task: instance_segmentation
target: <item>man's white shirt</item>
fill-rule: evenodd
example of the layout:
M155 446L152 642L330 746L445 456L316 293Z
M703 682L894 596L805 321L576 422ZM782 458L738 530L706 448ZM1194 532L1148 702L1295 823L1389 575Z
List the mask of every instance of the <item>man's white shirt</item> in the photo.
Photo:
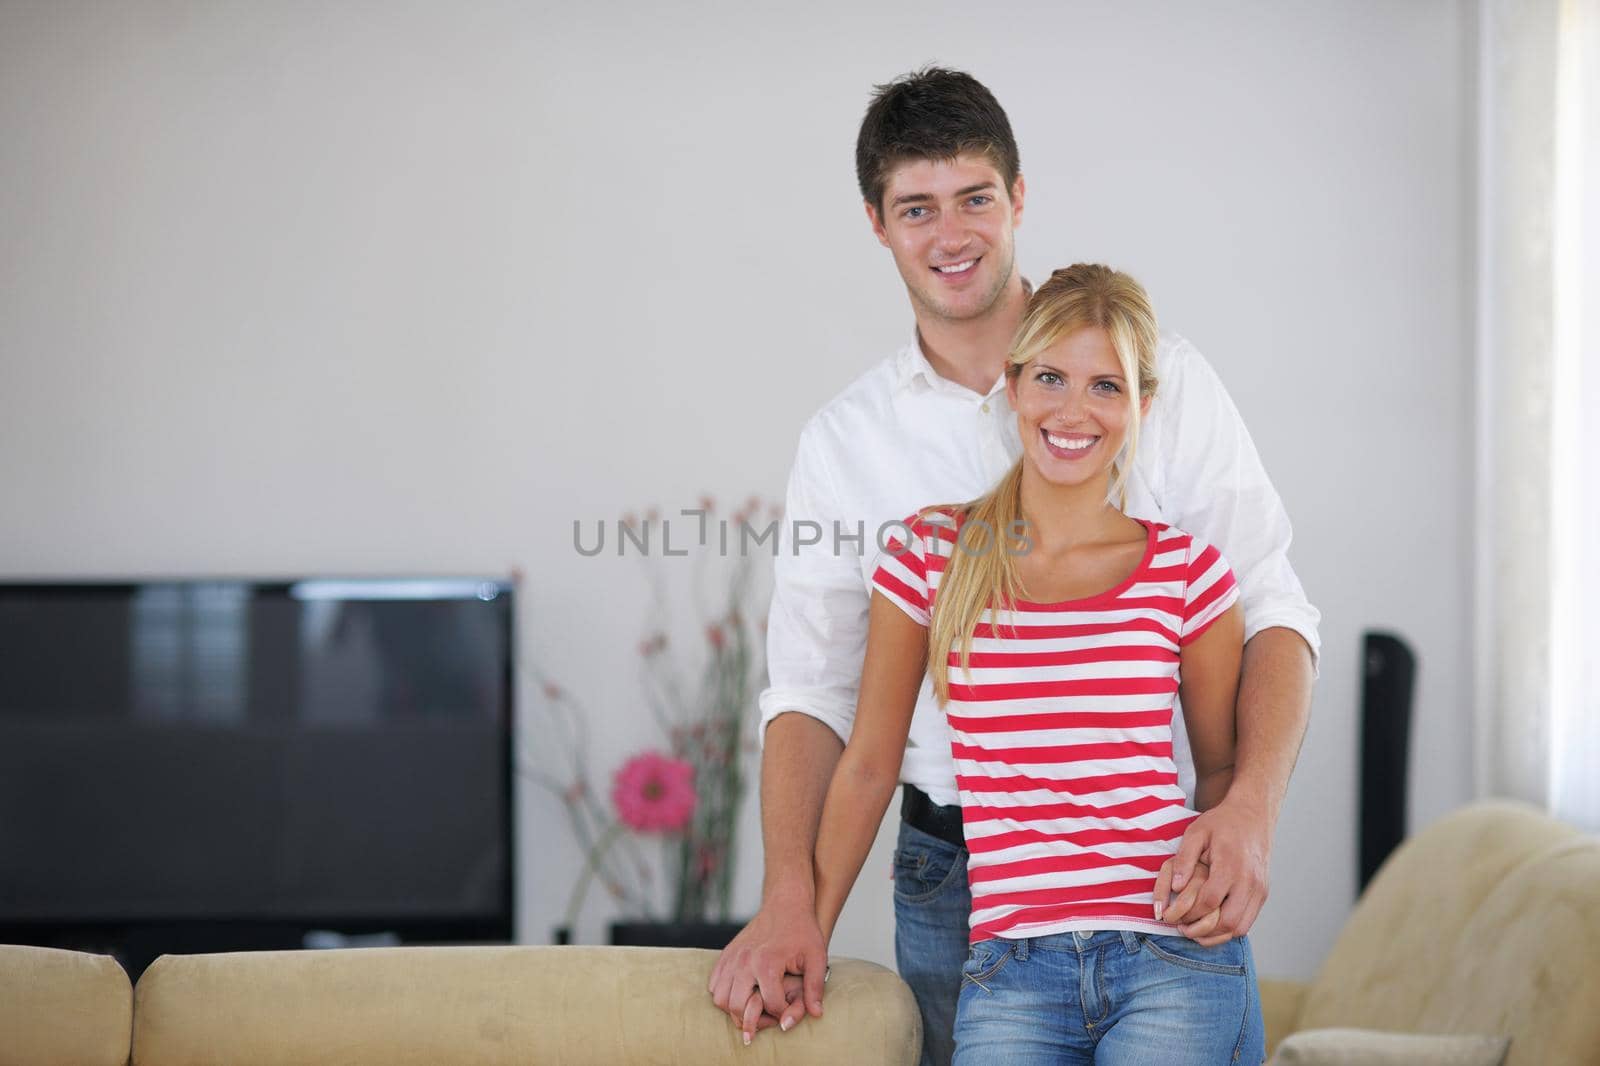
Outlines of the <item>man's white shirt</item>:
M760 696L761 736L770 720L791 710L819 719L847 742L853 725L866 641L872 577L883 542L906 534L899 521L928 504L961 504L987 493L1022 452L1003 376L985 396L939 376L914 341L860 377L814 415L802 430L781 523L767 636L770 685ZM1158 391L1145 421L1127 490L1127 514L1173 525L1219 547L1240 582L1247 640L1266 627L1294 629L1317 655L1319 613L1310 604L1287 558L1291 525L1233 403L1211 367L1187 339L1163 332L1157 350ZM958 803L948 732L930 685L925 679L913 717L900 777L942 804ZM1173 715L1174 755L1184 793L1193 795L1193 767L1180 710Z

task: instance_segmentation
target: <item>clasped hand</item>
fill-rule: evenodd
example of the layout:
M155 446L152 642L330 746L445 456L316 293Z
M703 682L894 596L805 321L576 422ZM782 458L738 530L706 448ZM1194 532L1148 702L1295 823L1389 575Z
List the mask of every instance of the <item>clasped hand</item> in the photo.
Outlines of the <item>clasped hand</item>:
M1247 934L1268 897L1267 879L1272 819L1260 809L1230 797L1197 817L1185 830L1178 852L1160 867L1155 890L1155 900L1168 903L1157 919L1177 924L1181 933L1207 948ZM1171 891L1178 891L1177 900L1171 900ZM1202 917L1189 921L1192 913Z
M776 1026L787 1032L808 1014L821 1018L823 985L827 970L827 946L809 900L798 897L770 899L718 957L707 986L715 1004L739 1026L747 1046L757 1031Z

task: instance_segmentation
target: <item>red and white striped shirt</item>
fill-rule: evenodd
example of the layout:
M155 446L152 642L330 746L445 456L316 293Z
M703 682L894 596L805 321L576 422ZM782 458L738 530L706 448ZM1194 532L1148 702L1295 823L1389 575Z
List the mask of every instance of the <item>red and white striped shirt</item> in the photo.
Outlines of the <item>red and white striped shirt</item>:
M984 611L975 630L968 676L961 671L958 642L949 652L950 698L946 711L969 855L968 873L972 896L970 939L1033 937L1085 929L1124 929L1169 935L1176 927L1153 919L1154 878L1197 813L1186 805L1172 757L1172 712L1178 689L1179 652L1239 598L1235 578L1217 549L1163 523L1143 522L1148 532L1145 554L1130 577L1096 596L1050 604L1019 601L1015 610ZM911 543L893 542L880 559L873 586L920 624L928 626L943 571L955 547L958 523L948 511L906 519Z

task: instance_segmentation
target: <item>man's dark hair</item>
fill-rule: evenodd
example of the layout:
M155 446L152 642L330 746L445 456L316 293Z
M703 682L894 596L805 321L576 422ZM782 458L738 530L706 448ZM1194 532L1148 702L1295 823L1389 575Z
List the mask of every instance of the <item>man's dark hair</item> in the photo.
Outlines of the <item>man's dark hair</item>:
M856 150L856 169L862 196L880 212L888 176L895 165L912 160L950 161L962 153L982 154L1002 176L1008 197L1011 193L1020 169L1019 153L1007 116L991 92L969 74L930 65L876 87L859 132Z

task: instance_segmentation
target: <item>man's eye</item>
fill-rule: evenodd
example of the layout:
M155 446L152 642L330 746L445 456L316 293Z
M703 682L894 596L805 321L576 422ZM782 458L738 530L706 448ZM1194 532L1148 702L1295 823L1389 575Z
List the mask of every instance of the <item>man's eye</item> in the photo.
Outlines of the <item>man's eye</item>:
M980 194L974 196L969 200L969 204L976 206L985 206L990 203L992 198L987 195Z
M915 219L920 218L927 209L924 207L914 206L909 208L903 213L903 217L910 219Z

